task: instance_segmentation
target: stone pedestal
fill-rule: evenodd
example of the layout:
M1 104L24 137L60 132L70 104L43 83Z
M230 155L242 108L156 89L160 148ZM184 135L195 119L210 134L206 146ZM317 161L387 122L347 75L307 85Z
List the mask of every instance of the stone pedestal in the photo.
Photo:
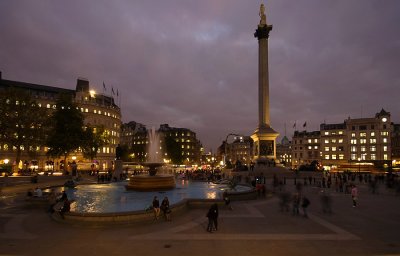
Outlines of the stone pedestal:
M123 171L123 161L121 160L115 160L114 170L113 177L114 179L115 177L118 181L120 179L120 175Z

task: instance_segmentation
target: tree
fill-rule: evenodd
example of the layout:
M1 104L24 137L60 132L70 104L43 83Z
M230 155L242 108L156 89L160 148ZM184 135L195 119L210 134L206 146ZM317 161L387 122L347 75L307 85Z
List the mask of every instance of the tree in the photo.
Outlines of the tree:
M66 160L69 154L77 150L84 145L84 139L85 135L84 130L84 118L82 114L75 104L72 101L72 95L65 94L61 94L56 103L56 109L51 118L49 135L46 141L46 144L49 148L47 155L58 158L62 156L64 157L64 164L66 164Z
M93 160L97 155L98 150L103 146L109 143L109 137L106 132L103 126L94 127L88 126L84 129L83 138L82 147L81 147L83 155L86 158Z
M22 151L35 152L39 146L43 146L46 132L45 128L48 117L47 110L44 108L39 107L38 103L34 100L30 94L25 91L10 87L0 94L0 142L7 145L10 149L15 148L16 150L16 156L15 161L18 167Z
M167 154L170 158L172 163L178 165L183 164L184 158L183 154L182 156L182 151L180 146L178 142L171 136L166 136L164 140L165 145L164 149L165 148Z

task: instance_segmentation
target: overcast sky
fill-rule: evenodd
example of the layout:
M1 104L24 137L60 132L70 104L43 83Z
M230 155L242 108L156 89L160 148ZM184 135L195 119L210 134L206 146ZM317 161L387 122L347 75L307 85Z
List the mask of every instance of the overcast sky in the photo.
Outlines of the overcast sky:
M196 132L206 151L217 148L229 133L251 135L258 123L258 41L253 35L259 21L259 0L166 0L160 1L138 0L1 0L0 5L0 68L4 79L75 89L77 77L86 77L93 88L102 93L103 80L110 94L111 87L121 95L122 122L136 121L151 127L167 122L170 126L188 128ZM267 22L273 25L269 41L270 100L271 126L282 135L286 134L290 138L294 132L293 123L297 122L297 128L303 130L303 124L307 121L307 131L318 130L321 122L336 123L348 118L372 117L383 108L392 113L392 121L400 123L400 0L271 0L266 3Z

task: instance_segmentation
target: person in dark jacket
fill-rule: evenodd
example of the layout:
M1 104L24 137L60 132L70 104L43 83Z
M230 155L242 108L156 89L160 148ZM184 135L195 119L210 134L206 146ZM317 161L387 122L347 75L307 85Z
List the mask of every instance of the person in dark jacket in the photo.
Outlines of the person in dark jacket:
M207 230L208 232L212 232L215 227L215 231L219 230L218 229L218 206L215 202L210 208L207 214L208 221L208 225Z

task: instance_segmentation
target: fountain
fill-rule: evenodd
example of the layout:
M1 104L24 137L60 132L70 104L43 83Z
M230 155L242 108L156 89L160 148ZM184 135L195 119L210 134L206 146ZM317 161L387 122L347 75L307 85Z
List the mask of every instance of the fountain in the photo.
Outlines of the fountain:
M126 187L127 190L144 191L150 191L169 190L175 188L175 179L173 175L157 174L158 168L162 167L165 164L161 161L160 154L157 153L160 149L160 139L158 134L153 127L148 133L149 142L147 151L148 161L140 164L148 168L149 175L137 175L131 177L129 183Z

